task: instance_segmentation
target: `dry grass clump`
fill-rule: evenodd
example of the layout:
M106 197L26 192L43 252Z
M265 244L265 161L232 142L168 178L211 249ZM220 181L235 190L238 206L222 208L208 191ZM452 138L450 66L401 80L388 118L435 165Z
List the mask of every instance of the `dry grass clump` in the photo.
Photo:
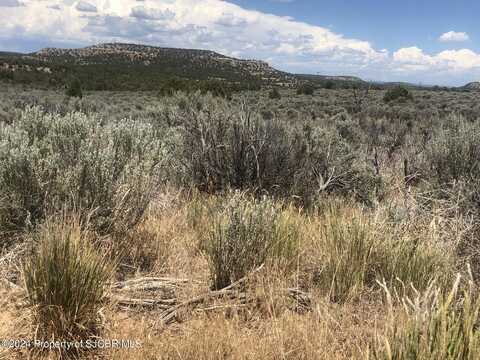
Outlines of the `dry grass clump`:
M461 289L460 277L458 277L451 290L445 294L443 290L432 285L424 293L419 293L412 299L407 298L403 299L403 309L395 312L390 293L386 290L389 303L389 320L384 335L378 336L372 352L373 358L389 360L398 359L422 359L471 360L480 358L480 334L478 330L480 302L477 289L471 284Z
M112 266L110 261L105 257L100 256L95 249L90 234L84 231L77 220L67 219L63 222L48 221L34 236L33 240L34 252L26 262L23 271L27 299L33 314L34 338L41 340L86 340L99 334L102 322L100 317L107 284L112 275Z
M166 228L167 224L160 219L148 215L145 220L133 229L121 234L112 236L111 241L111 248L113 255L119 259L120 274L142 273L156 271L161 271L165 269L172 250L173 229Z
M196 231L199 235L207 233L210 230L211 226L212 217L221 211L225 203L224 199L220 196L205 195L195 189L193 189L188 196L184 207L185 211L184 216L187 226ZM199 245L201 248L203 239L200 239Z
M286 218L280 207L271 200L265 198L261 200L249 199L240 193L235 193L227 202L224 209L213 219L213 224L205 244L205 250L210 263L214 289L220 289L243 277L250 271L271 259L296 259L298 248L298 231L293 223Z
M448 279L454 268L449 258L449 254L421 239L410 238L395 231L388 225L354 207L343 206L334 203L318 220L318 233L313 233L312 248L309 258L316 257L310 260L316 268L313 275L313 282L327 293L331 300L337 302L344 302L357 296L365 290L376 287L376 281L385 279L391 287L406 289L411 285L423 290L434 278Z

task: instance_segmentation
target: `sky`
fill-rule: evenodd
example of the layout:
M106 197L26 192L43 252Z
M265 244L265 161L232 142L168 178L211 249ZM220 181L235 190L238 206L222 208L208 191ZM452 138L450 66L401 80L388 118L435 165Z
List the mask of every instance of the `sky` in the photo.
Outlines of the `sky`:
M271 0L9 0L0 0L0 51L34 52L44 47L80 47L106 42L126 42L171 47L209 49L234 57L264 60L280 70L298 73L359 76L365 80L388 81L406 81L415 83L445 85L459 85L480 80L480 28L478 24L480 1L475 0Z

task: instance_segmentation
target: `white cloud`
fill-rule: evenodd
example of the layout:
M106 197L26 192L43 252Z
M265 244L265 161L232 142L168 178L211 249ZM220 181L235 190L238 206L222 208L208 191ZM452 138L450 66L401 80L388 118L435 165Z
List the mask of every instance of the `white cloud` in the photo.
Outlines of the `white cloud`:
M131 11L131 16L139 19L152 20L168 20L174 18L175 14L171 10L167 9L163 11L158 9L153 8L149 8L142 6L134 6Z
M393 54L393 59L397 66L396 69L400 71L419 71L442 72L462 72L476 70L480 69L480 55L468 49L454 50L449 50L443 51L435 55L426 55L419 47L401 48Z
M29 39L29 44L34 43L34 39L41 39L43 43L65 45L69 43L77 46L110 41L135 42L160 46L209 49L237 57L262 59L268 61L274 66L286 71L334 74L351 74L375 79L392 80L396 77L406 79L432 76L450 74L477 71L480 63L479 55L469 49L443 51L437 54L428 54L418 47L402 48L390 54L386 49L378 50L368 41L346 37L325 27L312 25L289 18L245 9L227 1L213 0L99 0L75 1L71 0L22 0L22 8L2 7L2 20L0 24L0 44L13 43L20 44L22 39ZM16 0L0 0L0 6L7 4L21 4Z
M89 12L96 13L97 11L97 7L94 5L90 3L82 1L79 1L76 6L76 9L81 12Z
M469 35L464 32L460 32L450 31L443 34L438 39L442 42L461 42L468 41L469 39Z
M422 49L415 46L407 48L402 48L393 53L393 59L397 66L397 70L404 71L408 71L427 70L435 65L435 60L430 56L425 54Z
M228 26L228 27L243 26L247 24L247 22L243 18L235 16L234 14L230 13L223 13L216 21L215 23L219 25Z
M463 49L459 50L450 50L444 51L435 56L440 61L446 64L448 68L457 71L463 71L478 68L480 68L480 54L477 54L471 50L467 49Z

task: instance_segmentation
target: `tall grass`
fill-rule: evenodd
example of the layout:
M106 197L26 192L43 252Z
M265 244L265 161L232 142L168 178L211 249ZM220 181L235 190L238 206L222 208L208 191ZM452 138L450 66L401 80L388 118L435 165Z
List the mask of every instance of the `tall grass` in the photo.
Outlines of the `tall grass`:
M374 359L397 360L409 359L442 360L472 360L480 358L480 334L478 330L480 303L480 297L471 284L460 290L460 277L458 277L451 290L445 293L432 285L423 293L418 293L416 297L412 299L405 298L399 314L395 311L391 294L386 290L389 301L389 314L390 318L384 335L379 335L374 345L372 354Z
M92 244L90 235L83 231L79 221L66 219L62 222L48 221L34 236L33 240L34 252L26 262L23 271L28 300L34 315L34 323L36 328L35 337L41 340L82 340L98 334L101 324L100 311L103 305L103 301L107 284L112 274L112 266L107 258L99 255Z
M344 301L354 293L363 289L367 284L372 282L374 276L375 252L379 242L372 231L369 220L364 217L348 217L341 213L338 208L331 208L324 218L324 222L319 230L319 241L315 245L321 247L316 250L321 254L320 268L315 275L314 282L327 291L332 301Z
M410 238L396 232L388 225L377 220L369 214L354 208L334 203L321 217L318 234L314 234L314 248L310 256L318 256L313 260L318 266L313 278L314 283L325 291L331 300L337 302L345 302L366 290L376 287L376 280L386 280L390 287L408 290L411 285L423 290L434 279L447 279L452 272L453 266L448 253L420 239Z

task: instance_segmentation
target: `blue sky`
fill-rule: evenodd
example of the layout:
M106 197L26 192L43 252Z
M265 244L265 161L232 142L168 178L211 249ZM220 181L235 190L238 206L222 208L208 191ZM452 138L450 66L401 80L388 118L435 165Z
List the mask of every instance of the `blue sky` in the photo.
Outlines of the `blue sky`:
M401 1L373 0L338 0L330 1L316 0L127 0L0 0L0 50L30 52L46 46L77 47L103 42L120 41L164 46L211 49L231 56L262 59L282 70L301 73L316 73L336 75L356 75L366 79L386 81L406 81L445 85L460 85L470 81L480 80L480 27L476 25L480 8L480 2L472 0L405 0Z
M480 28L479 24L480 10L480 1L470 0L335 0L327 1L323 0L233 0L231 2L247 8L273 13L284 16L291 16L300 21L327 27L346 36L370 41L375 47L393 50L404 47L416 45L427 51L440 51L452 48L461 48L466 45L471 49L480 52ZM468 33L473 41L461 44L443 43L436 41L440 35L452 30Z

